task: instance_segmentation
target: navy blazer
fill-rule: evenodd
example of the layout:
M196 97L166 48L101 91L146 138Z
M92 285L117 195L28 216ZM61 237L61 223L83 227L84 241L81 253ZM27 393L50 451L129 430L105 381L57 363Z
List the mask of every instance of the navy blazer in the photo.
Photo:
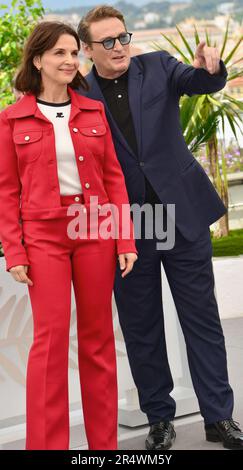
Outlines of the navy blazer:
M225 213L226 209L209 179L201 166L189 150L185 142L180 123L179 99L184 94L189 95L211 93L222 89L226 82L227 72L222 60L220 74L212 75L202 68L198 69L178 61L166 51L160 51L140 55L132 58L128 75L128 90L130 107L135 129L138 147L138 157L134 154L115 122L109 110L94 73L93 68L86 78L91 88L88 92L78 91L93 99L100 100L104 103L108 120L110 125L118 158L124 173L130 203L143 204L145 196L145 175L163 204L175 204L175 214L177 226L186 239L193 241L197 238L203 229L213 223Z

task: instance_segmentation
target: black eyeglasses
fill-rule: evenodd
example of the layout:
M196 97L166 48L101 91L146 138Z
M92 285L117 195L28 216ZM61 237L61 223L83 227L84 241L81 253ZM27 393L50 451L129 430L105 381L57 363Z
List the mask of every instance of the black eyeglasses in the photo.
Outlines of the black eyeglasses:
M121 45L126 45L130 43L131 39L132 33L131 33L125 32L127 33L123 33L118 36L114 38L107 38L102 41L90 41L91 43L95 43L102 44L105 49L108 50L113 49L115 45L116 40L118 39Z

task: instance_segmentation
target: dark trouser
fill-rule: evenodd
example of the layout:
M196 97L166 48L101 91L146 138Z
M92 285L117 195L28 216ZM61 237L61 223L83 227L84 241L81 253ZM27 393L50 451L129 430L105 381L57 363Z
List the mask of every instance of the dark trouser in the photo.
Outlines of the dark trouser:
M232 417L233 406L233 393L228 381L226 353L224 338L220 322L216 300L214 294L214 280L211 261L212 251L209 231L207 228L195 242L189 242L176 230L175 246L170 251L156 251L156 239L150 240L137 240L138 258L131 273L125 279L121 278L119 266L117 269L115 287L115 297L121 326L125 340L131 369L134 381L138 389L141 410L146 413L150 424L163 420L173 420L175 413L175 403L170 394L173 387L173 383L167 357L164 328L161 287L161 261L164 267L173 297L185 339L190 370L195 391L199 402L200 410L206 424Z

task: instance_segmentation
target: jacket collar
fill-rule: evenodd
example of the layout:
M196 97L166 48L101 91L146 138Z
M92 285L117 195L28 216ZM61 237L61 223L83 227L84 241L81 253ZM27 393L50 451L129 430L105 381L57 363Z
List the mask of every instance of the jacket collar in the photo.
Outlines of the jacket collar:
M34 116L48 121L45 117L40 111L37 105L36 98L33 94L26 94L16 103L10 106L8 110L8 118L14 119L17 118L21 118L30 116ZM71 100L71 110L70 121L74 118L76 114L83 110L92 110L101 109L98 103L84 96L77 94L72 88L68 87L68 92L70 96Z

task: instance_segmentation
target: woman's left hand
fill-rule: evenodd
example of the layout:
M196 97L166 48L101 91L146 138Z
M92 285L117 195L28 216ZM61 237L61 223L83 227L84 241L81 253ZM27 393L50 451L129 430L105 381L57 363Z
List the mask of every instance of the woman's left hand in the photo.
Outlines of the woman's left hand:
M137 253L127 253L123 254L119 254L118 256L120 267L121 270L123 271L121 276L124 278L133 268L134 263L137 259L138 258L136 254Z

